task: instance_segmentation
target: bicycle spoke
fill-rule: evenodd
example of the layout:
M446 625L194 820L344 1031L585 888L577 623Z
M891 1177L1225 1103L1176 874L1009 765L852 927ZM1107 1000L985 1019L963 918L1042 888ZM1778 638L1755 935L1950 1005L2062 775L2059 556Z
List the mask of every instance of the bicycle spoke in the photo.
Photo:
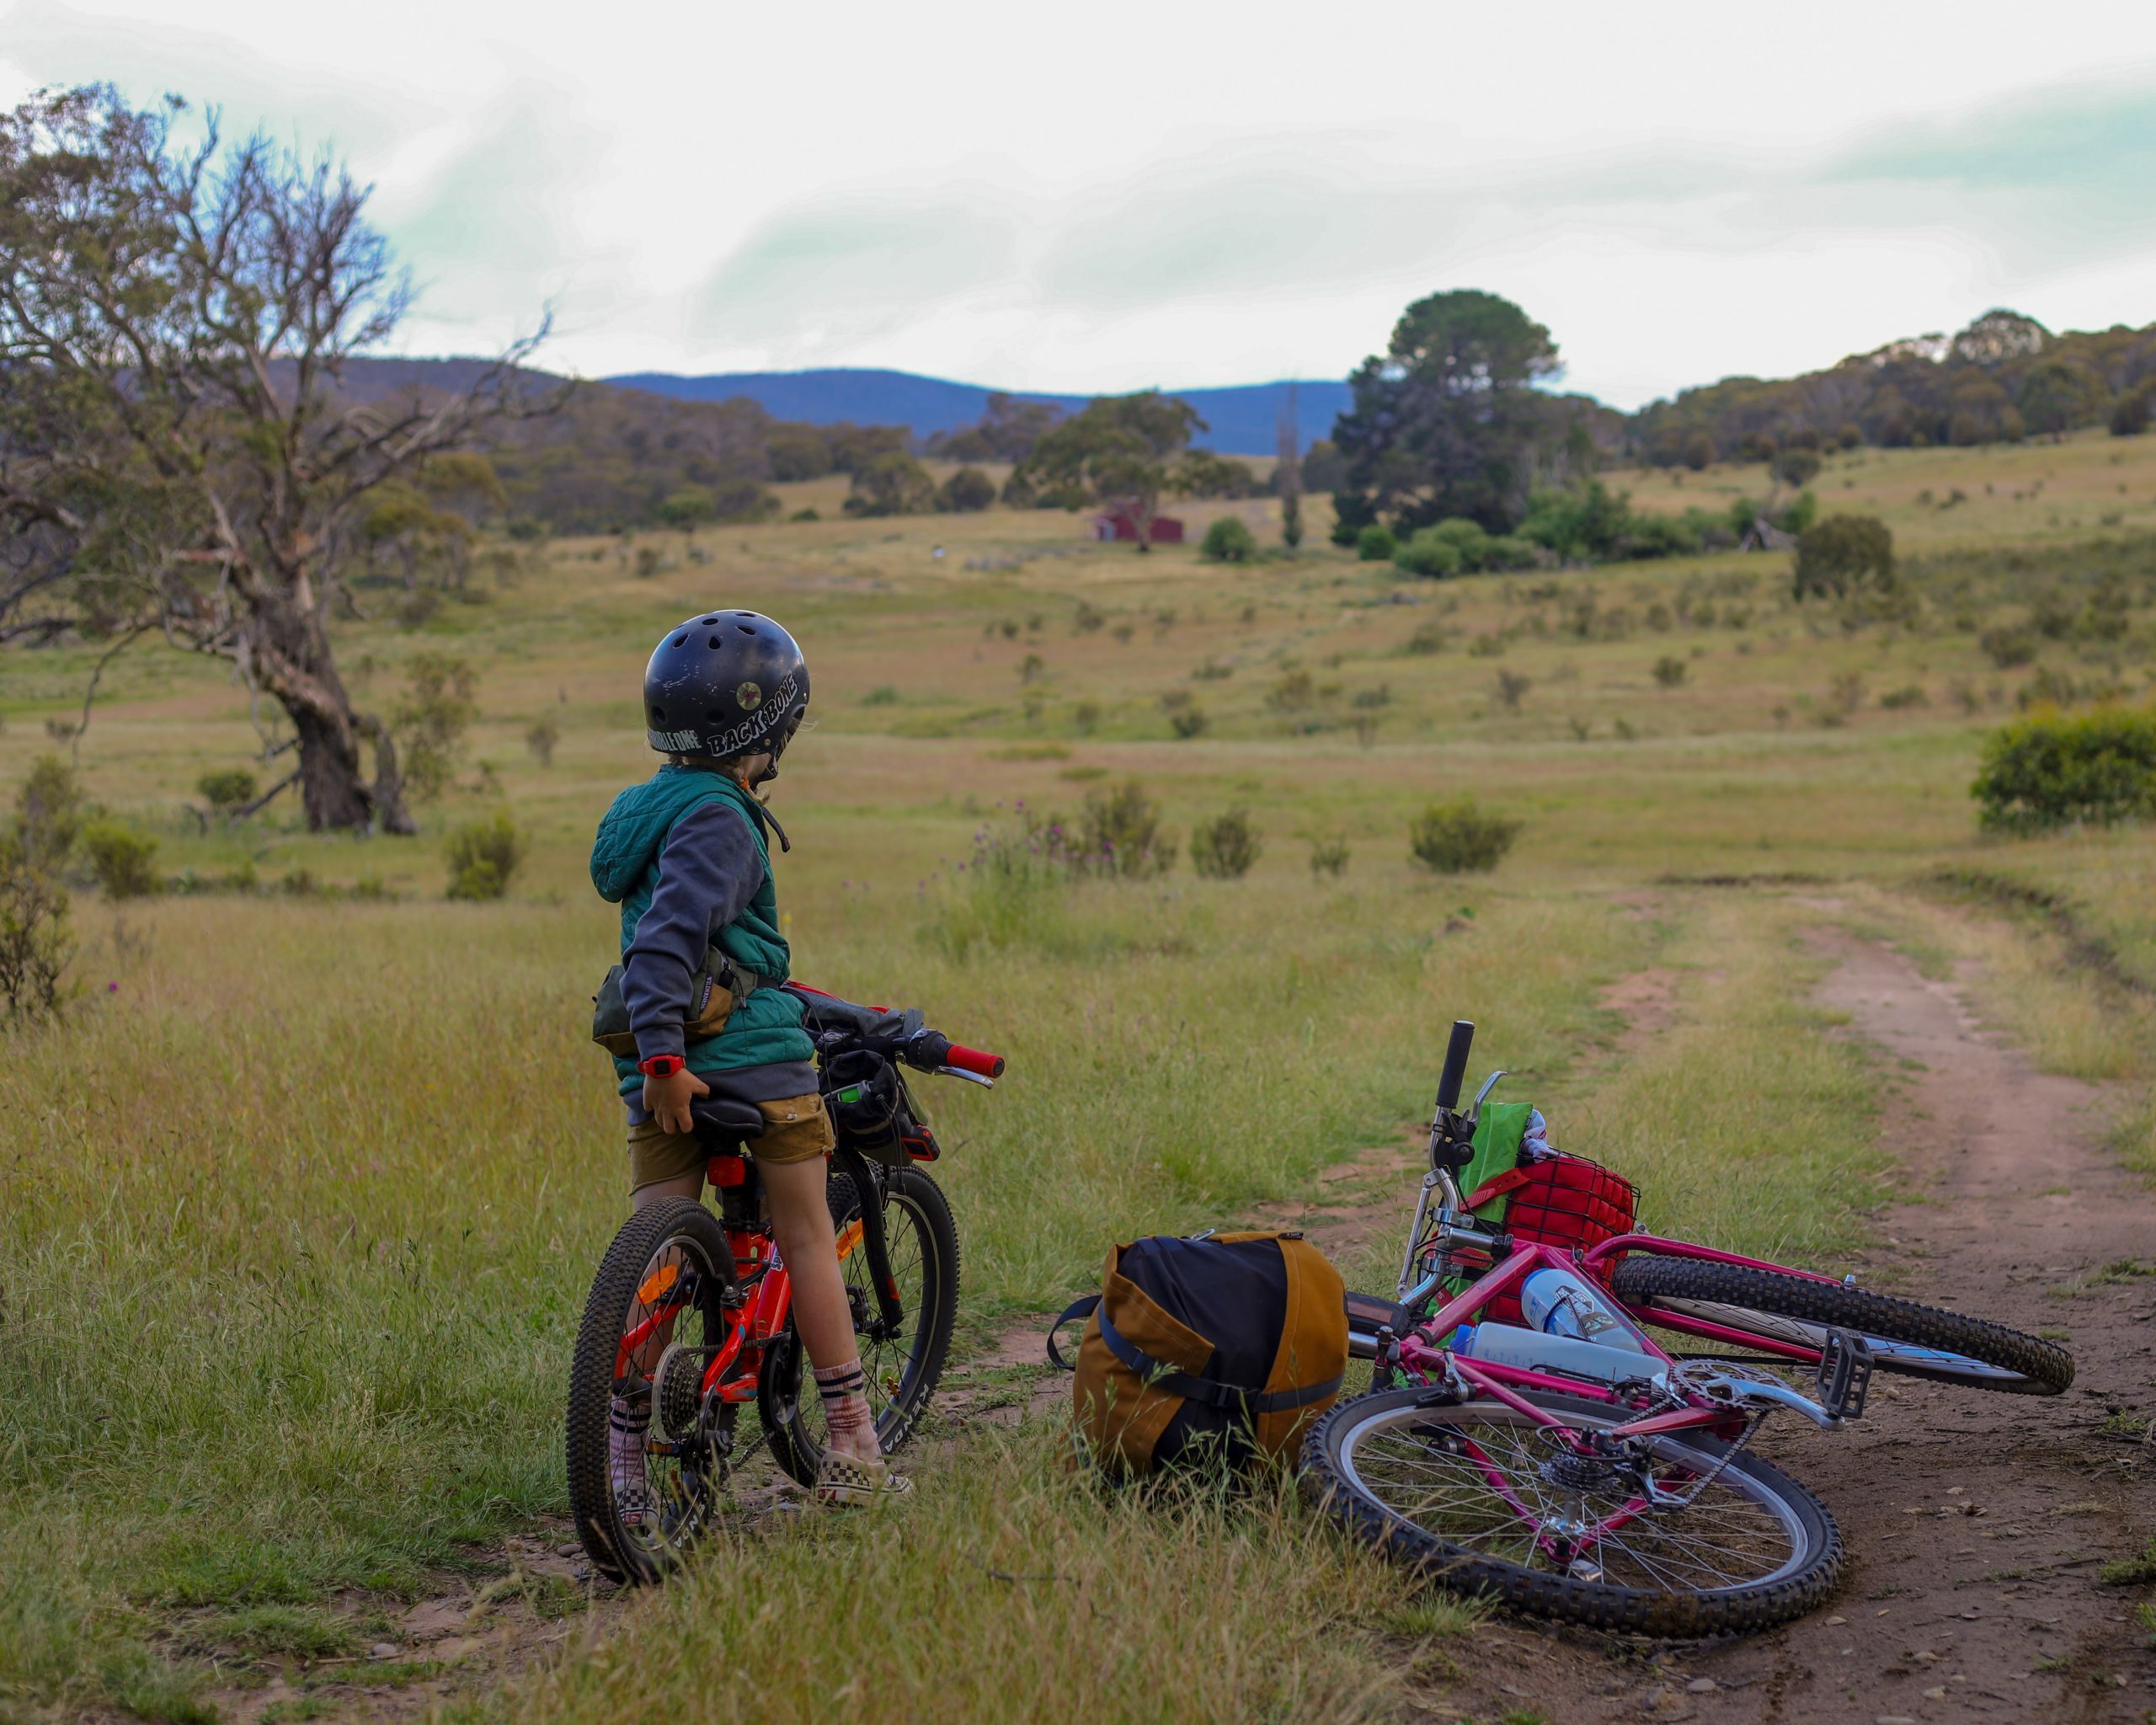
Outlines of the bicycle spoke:
M1346 1458L1361 1489L1398 1519L1476 1555L1524 1567L1590 1571L1608 1583L1668 1592L1706 1592L1750 1585L1780 1573L1797 1555L1797 1541L1774 1509L1745 1489L1741 1477L1725 1473L1700 1497L1676 1506L1645 1504L1632 1479L1612 1470L1606 1484L1569 1477L1559 1469L1580 1463L1537 1435L1538 1429L1512 1409L1491 1408L1468 1417L1438 1409L1398 1415L1354 1436ZM1709 1465L1686 1445L1667 1438L1655 1440L1654 1471L1664 1491L1695 1481Z

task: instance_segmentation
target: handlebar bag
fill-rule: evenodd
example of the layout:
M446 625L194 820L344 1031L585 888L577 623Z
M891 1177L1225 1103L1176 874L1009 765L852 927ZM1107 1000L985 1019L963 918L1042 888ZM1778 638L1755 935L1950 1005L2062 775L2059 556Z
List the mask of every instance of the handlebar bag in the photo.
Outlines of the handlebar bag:
M1047 1347L1051 1363L1074 1370L1073 1453L1115 1475L1134 1477L1216 1458L1239 1467L1264 1458L1292 1461L1306 1429L1338 1396L1348 1354L1344 1284L1330 1261L1298 1232L1211 1233L1188 1237L1151 1236L1113 1247L1104 1267L1102 1292L1073 1303L1057 1322L1086 1321L1074 1368L1062 1359L1051 1329Z

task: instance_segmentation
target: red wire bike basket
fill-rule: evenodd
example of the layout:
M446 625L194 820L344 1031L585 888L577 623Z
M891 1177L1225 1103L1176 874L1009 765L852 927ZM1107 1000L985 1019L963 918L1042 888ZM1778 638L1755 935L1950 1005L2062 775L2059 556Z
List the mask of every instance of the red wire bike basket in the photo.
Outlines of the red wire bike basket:
M1583 1157L1557 1154L1524 1164L1484 1183L1465 1199L1466 1208L1478 1212L1500 1197L1510 1196L1499 1226L1515 1239L1538 1242L1563 1250L1585 1250L1633 1229L1638 1196L1635 1184L1606 1167Z

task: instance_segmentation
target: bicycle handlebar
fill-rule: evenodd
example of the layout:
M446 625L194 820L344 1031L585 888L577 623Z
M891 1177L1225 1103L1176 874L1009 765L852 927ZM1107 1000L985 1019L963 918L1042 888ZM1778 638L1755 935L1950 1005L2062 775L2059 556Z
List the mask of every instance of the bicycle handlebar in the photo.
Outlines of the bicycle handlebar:
M899 1052L908 1063L929 1072L948 1067L988 1080L1001 1076L1007 1063L1002 1056L953 1044L939 1032L924 1029L899 1047Z
M1006 1063L1004 1056L954 1044L949 1049L945 1063L958 1070L990 1079L1002 1076Z
M1471 1021L1455 1021L1451 1031L1437 1095L1437 1108L1448 1113L1457 1109L1476 1028Z

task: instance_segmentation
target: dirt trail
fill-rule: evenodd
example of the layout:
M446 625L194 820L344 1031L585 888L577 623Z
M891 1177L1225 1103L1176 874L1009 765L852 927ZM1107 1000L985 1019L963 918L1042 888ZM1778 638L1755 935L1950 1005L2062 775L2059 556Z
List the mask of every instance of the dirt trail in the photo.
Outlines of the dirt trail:
M1658 1653L1513 1623L1495 1630L1508 1650L1502 1675L1469 1680L1445 1706L1538 1707L1553 1722L1625 1718L1767 1725L1771 1722L2143 1721L2156 1712L2156 1665L2148 1632L2132 1620L2136 1590L2100 1584L2102 1563L2137 1551L2156 1530L2156 1450L2148 1416L2156 1412L2156 1278L2116 1268L2156 1260L2156 1194L2121 1170L2103 1143L2104 1099L2092 1085L2041 1073L1982 1028L1955 985L1926 980L1906 957L1838 932L1820 936L1817 948L1836 964L1817 998L1900 1063L1906 1082L1885 1127L1902 1160L1908 1199L1881 1213L1881 1231L1900 1251L1881 1252L1876 1268L1906 1270L1892 1291L2034 1331L2066 1331L2078 1365L2075 1386L2060 1398L2004 1397L1876 1376L1868 1418L1838 1434L1785 1430L1768 1449L1819 1493L1838 1519L1851 1557L1842 1591L1822 1612L1759 1637Z

